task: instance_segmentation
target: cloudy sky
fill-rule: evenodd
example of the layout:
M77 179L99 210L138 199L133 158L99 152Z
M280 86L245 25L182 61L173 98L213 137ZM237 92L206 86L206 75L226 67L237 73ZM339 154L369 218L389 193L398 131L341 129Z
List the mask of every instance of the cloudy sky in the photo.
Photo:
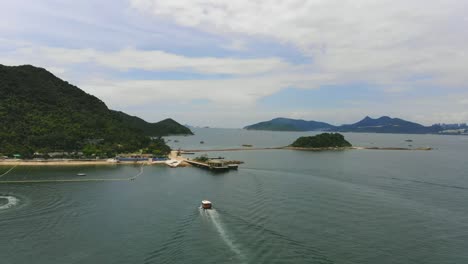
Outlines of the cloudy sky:
M0 7L0 64L9 65L30 64L46 68L59 77L102 99L110 108L124 111L153 122L170 116L185 124L224 127L241 127L251 123L280 116L325 121L335 124L352 123L368 115L375 117L388 115L428 124L439 122L468 122L468 0L256 0L84 0L80 1L58 0L17 0L1 2Z

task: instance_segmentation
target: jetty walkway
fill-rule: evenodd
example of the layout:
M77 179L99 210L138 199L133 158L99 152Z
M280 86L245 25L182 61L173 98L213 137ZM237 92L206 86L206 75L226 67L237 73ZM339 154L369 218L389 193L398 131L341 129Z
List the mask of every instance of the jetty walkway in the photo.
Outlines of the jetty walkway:
M209 169L211 167L208 164L202 163L196 161L184 159L184 161L193 166L198 167L205 168Z
M259 150L273 150L286 149L286 147L267 147L259 148L261 147L257 148L234 148L216 149L197 149L191 150L189 149L185 150L180 150L182 155L185 152L213 152L232 151L240 151Z

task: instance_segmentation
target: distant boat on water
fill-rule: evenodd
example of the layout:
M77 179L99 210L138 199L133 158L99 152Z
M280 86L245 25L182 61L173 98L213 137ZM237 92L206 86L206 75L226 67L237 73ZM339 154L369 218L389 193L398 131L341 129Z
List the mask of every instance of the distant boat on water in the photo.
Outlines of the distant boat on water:
M84 173L77 173L77 176L86 176L86 174Z
M212 204L211 202L207 200L203 200L202 203L202 208L205 209L212 209Z
M243 147L251 147L254 145L250 144L242 144Z
M204 144L204 141L200 141L200 144Z
M169 160L165 162L169 167L174 168L178 166L181 162L177 160Z

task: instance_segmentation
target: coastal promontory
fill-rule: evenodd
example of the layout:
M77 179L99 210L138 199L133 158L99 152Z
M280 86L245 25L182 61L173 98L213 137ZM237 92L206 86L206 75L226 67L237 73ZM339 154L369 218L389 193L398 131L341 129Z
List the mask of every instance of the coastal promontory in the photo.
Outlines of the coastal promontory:
M103 101L73 85L55 76L47 70L29 65L17 66L0 66L0 156L31 158L38 155L45 156L49 153L67 153L71 155L83 155L89 157L112 157L118 153L125 153L139 151L162 154L166 154L171 149L158 137L175 134L193 134L190 130L171 119L167 119L157 123L149 123L139 118L109 109Z

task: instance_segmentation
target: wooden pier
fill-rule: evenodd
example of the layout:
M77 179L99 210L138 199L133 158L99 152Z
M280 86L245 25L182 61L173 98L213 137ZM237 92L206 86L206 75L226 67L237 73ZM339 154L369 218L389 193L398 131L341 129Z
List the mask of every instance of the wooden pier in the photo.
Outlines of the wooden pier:
M196 162L198 161L189 160L185 159L184 161L192 165L193 166L218 172L227 171L230 169L228 166L213 166L206 163Z

